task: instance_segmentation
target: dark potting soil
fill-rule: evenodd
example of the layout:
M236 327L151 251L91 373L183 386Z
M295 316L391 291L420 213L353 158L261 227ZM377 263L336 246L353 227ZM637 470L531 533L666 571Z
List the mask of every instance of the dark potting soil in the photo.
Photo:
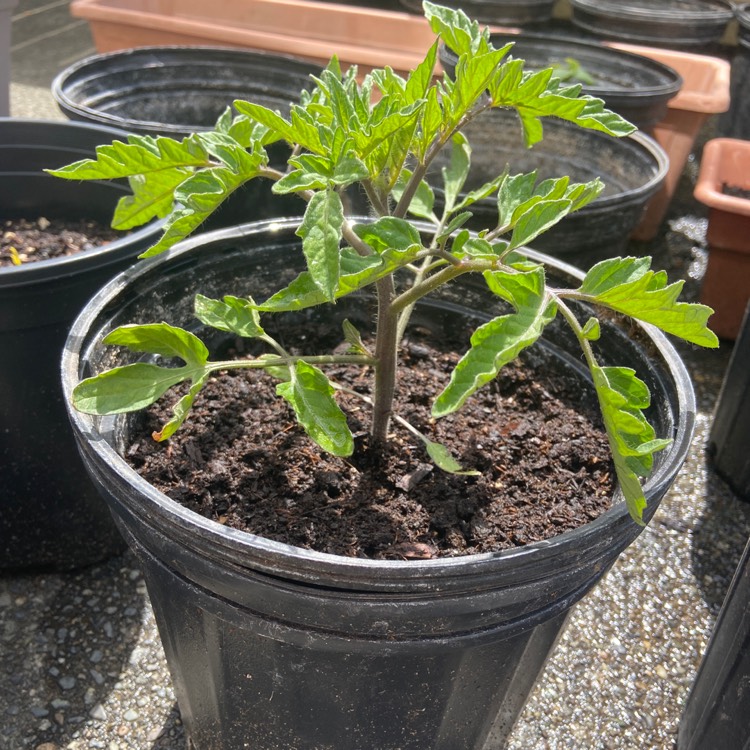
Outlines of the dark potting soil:
M450 475L433 466L420 441L396 423L388 446L380 454L368 450L369 405L353 396L338 394L356 441L355 455L347 459L332 457L313 444L296 424L291 408L274 393L276 381L262 371L233 370L213 378L196 400L191 416L171 440L158 444L148 436L170 418L173 399L163 399L146 413L144 427L128 448L126 458L144 478L183 505L222 524L293 545L341 555L384 559L425 559L501 550L551 537L591 521L611 506L614 473L605 433L595 422L594 395L581 392L581 381L538 377L524 365L507 365L496 379L472 397L457 414L435 421L429 417L431 402L446 382L459 356L430 348L425 342L412 339L405 347L398 386L397 411L431 439L446 444L464 468L480 470L481 476ZM332 380L368 394L372 373L342 366L326 370Z
M741 188L730 184L724 183L722 186L722 193L729 196L742 198L745 199L750 199L750 190Z
M33 220L24 219L2 220L0 227L0 267L16 266L71 255L98 247L120 238L124 234L91 219L69 220L48 219L43 216Z

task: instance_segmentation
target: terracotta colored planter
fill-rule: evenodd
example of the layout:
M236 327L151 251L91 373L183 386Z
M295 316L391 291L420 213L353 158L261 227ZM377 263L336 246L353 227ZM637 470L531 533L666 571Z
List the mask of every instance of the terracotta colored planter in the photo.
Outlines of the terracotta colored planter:
M89 20L97 51L104 52L142 46L172 44L195 45L230 45L291 54L326 64L335 53L344 65L357 64L364 69L389 65L396 70L407 71L417 65L435 39L426 19L409 13L310 0L254 0L250 3L221 0L211 3L200 0L182 0L178 5L170 0L130 0L127 4L114 0L72 0L71 15Z
M715 309L710 326L719 336L732 339L736 338L750 294L750 142L736 139L719 138L709 141L705 146L698 179L694 192L695 198L710 208L707 238L709 249L709 260L701 291L701 300ZM742 195L727 193L740 191Z
M670 168L661 189L650 201L643 219L632 236L639 240L650 240L657 234L700 130L710 116L727 111L730 101L730 64L726 61L715 57L673 50L665 50L614 42L611 46L648 57L670 66L682 76L683 86L679 93L669 102L666 116L654 127L653 136L670 158Z

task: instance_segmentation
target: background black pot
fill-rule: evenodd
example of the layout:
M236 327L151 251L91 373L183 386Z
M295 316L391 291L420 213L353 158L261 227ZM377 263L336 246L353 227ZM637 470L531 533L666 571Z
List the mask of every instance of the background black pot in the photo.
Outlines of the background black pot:
M727 0L570 0L572 8L572 20L575 25L602 37L651 44L671 46L686 46L707 45L720 40L732 16L732 4Z
M116 127L137 135L166 136L181 139L196 131L212 129L218 118L235 99L247 99L288 115L290 103L298 101L301 90L313 87L311 76L321 73L321 66L294 57L247 50L216 47L165 46L140 48L94 55L76 63L61 72L52 83L52 93L62 112L71 119ZM304 209L297 196L276 196L270 201L270 183L255 179L241 188L202 226L204 230L276 216L296 215ZM276 143L268 149L272 166L285 166L289 151L284 143Z
M377 561L341 557L304 550L230 529L187 510L141 479L119 455L140 418L95 418L70 411L85 460L142 563L183 718L197 750L235 750L246 742L256 750L323 747L417 750L480 750L489 736L492 747L501 747L555 640L568 609L589 590L639 532L621 502L597 520L573 532L518 550L432 561ZM208 233L122 274L96 296L75 324L63 360L64 389L68 395L80 377L131 360L132 355L100 345L100 337L117 324L152 321L157 313L173 323L192 321L192 292L264 296L302 268L296 220ZM671 447L656 457L655 471L646 483L649 519L686 456L696 412L689 377L666 338L638 329L629 335L609 321L603 325L601 359L632 364L651 387L657 433L675 438ZM419 323L440 331L452 321L485 321L499 305L479 280L455 286L416 313ZM566 353L575 339L564 326L553 324L534 356L539 367L561 367L587 387L579 359ZM365 298L342 298L331 312L341 318L372 320ZM575 270L561 264L550 272L556 284L576 284ZM312 322L325 312L315 308L301 313Z
M552 16L555 0L464 0L457 2L447 0L441 4L451 7L462 9L469 17L482 23L493 24L536 24L545 22L550 20ZM401 4L409 10L422 15L423 9L420 0L400 0Z
M530 149L524 148L520 134L520 123L515 112L494 110L485 117L470 124L465 130L472 147L472 165L466 189L474 189L503 171L507 164L512 164L514 173L537 171L539 180L568 174L574 182L585 182L600 176L606 187L597 199L582 209L565 217L560 223L533 242L533 247L581 267L587 267L604 258L622 254L629 236L640 220L649 199L661 186L669 167L667 156L654 140L640 132L621 139L589 130L584 130L564 121L549 118L544 121L544 140ZM495 226L497 218L496 201L493 196L469 207L475 214L472 226L477 229ZM427 180L438 187L437 173L442 163L440 156Z
M125 548L106 507L91 484L78 456L62 399L59 378L59 359L70 325L91 295L115 274L133 263L137 255L158 239L159 229L155 223L105 246L72 256L0 269L0 493L0 570L47 566L68 569L97 561ZM59 167L81 158L92 157L96 146L124 136L121 131L94 125L0 118L0 218L91 218L108 225L118 199L127 194L127 186L113 183L69 183L44 174L41 169Z
M582 83L583 92L604 100L607 106L643 130L649 130L666 115L668 101L678 93L682 85L682 78L675 70L655 60L592 42L586 42L552 35L525 32L518 34L492 34L491 41L498 49L511 40L515 43L509 55L526 60L526 70L535 71L555 65L566 67L566 61L572 57L594 80L590 82L572 78L568 83ZM446 71L453 77L458 55L443 45L440 50L440 61Z
M750 97L746 96L750 83L750 3L737 4L734 11L738 24L738 45L731 61L730 96L730 106L728 111L720 117L718 131L721 136L746 140L750 140Z
M749 541L741 558L714 628L710 641L687 700L680 723L677 746L678 750L714 750L720 748L735 748L745 750L750 743L750 723L746 720L750 709L750 691L747 686L750 675L750 544Z

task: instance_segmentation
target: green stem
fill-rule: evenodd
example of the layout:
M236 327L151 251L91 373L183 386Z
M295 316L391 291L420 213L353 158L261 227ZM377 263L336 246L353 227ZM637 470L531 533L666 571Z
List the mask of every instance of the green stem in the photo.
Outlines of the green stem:
M387 437L392 411L395 392L398 354L398 316L392 307L395 291L393 277L389 275L379 280L376 284L378 303L375 349L376 366L375 371L374 398L371 433L374 444L383 443Z
M275 357L268 357L263 359L217 361L210 361L206 363L209 371L240 369L260 369L293 365L297 362L303 362L316 365L336 365L345 364L376 365L376 360L372 357L364 355L336 355L296 356L292 355Z

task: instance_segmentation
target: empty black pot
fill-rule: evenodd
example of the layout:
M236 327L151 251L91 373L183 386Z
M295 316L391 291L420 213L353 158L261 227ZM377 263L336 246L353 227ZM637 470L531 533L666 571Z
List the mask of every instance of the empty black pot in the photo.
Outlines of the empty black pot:
M104 246L67 257L30 263L18 267L0 268L0 474L0 569L49 568L70 569L101 560L125 548L108 510L88 478L76 450L59 383L59 358L71 323L94 292L159 238L160 221ZM29 218L92 218L108 226L118 200L129 193L126 184L93 182L73 183L50 176L41 171L94 155L95 146L126 137L124 132L101 126L77 123L0 119L0 219Z
M670 46L687 46L706 45L720 40L732 16L732 4L726 0L570 0L572 8L572 20L575 25L602 37L642 43Z
M216 47L165 46L140 48L94 55L72 65L60 73L52 84L52 93L62 112L71 119L113 126L137 135L166 136L181 139L196 131L212 129L220 115L237 99L246 99L288 115L291 103L298 101L301 91L313 87L311 76L321 73L321 66L294 57L255 51ZM270 182L254 180L237 191L201 228L206 230L254 220L301 213L304 207L297 196L276 196L270 201ZM269 146L269 158L273 166L285 167L289 151L284 143Z
M492 34L491 41L498 49L510 41L515 44L508 55L526 60L526 70L535 71L558 65L563 71L567 69L567 60L573 58L594 81L571 78L566 83L581 83L584 93L603 99L608 107L643 130L649 130L666 115L668 101L678 93L682 85L682 77L670 67L652 59L592 42L587 42L550 35L524 32L520 34ZM446 46L440 48L440 60L446 72L453 77L458 56Z

